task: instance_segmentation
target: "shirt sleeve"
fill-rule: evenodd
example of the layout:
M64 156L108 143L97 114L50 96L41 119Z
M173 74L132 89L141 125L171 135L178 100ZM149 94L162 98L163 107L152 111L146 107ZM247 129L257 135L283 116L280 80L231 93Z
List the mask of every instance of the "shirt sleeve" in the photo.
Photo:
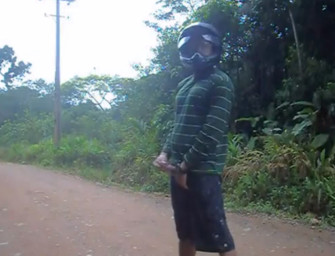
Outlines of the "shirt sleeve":
M173 131L173 127L172 126L172 130L169 132L165 142L163 146L162 151L163 152L167 153L169 157L171 154L171 139ZM191 77L188 77L179 83L176 89L175 94L176 95L177 93L183 85L193 77L189 76Z
M166 140L163 146L162 151L163 152L167 153L168 156L172 155L171 154L171 139L172 133L171 131L168 135Z
M189 150L184 156L184 160L188 168L193 168L197 166L202 159L206 159L208 155L208 152L213 152L212 148L215 148L218 143L222 142L222 138L228 132L229 122L232 105L234 94L234 89L232 84L229 79L229 82L224 84L220 84L213 87L210 106L209 111L206 117L206 120L197 136L196 135L195 141L192 146Z

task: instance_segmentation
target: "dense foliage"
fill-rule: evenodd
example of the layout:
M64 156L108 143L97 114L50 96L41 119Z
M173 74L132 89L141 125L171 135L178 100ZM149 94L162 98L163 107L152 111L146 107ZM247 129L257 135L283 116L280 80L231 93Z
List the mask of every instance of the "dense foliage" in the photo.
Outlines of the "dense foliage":
M0 93L0 153L4 159L67 167L93 179L120 182L151 191L167 191L168 177L154 169L151 164L171 126L173 111L173 97L177 83L189 73L180 64L176 44L181 25L175 22L176 17L185 17L184 25L199 20L214 23L223 35L224 51L220 65L233 79L237 92L231 127L228 162L224 175L227 194L236 205L261 205L295 214L311 213L335 224L335 55L335 2L331 0L242 0L176 1L159 0L159 10L154 15L154 19L145 23L157 32L159 44L154 50L155 56L148 67L135 65L139 79L102 76L75 77L62 85L63 137L61 145L55 149L52 144L53 121L52 112L53 103L52 86L42 80L25 82L19 87L6 85ZM4 57L9 47L0 48L0 63L7 61ZM25 69L16 76L21 77ZM10 79L15 79L15 72ZM15 52L11 52L12 60Z

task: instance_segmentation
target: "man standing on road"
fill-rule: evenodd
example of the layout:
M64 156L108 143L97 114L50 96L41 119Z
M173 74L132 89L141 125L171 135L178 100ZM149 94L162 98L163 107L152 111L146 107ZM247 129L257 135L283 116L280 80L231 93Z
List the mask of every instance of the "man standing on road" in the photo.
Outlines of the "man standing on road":
M236 256L234 242L226 222L221 187L221 176L227 153L227 137L228 127L234 94L234 88L230 78L216 67L219 62L222 51L221 37L216 29L210 24L199 22L190 25L183 30L178 41L178 47L181 61L185 67L192 68L193 74L179 83L175 104L175 117L173 130L169 135L160 155L154 160L154 165L171 175L171 195L177 233L179 240L179 256L194 256L196 251L215 252L222 256Z

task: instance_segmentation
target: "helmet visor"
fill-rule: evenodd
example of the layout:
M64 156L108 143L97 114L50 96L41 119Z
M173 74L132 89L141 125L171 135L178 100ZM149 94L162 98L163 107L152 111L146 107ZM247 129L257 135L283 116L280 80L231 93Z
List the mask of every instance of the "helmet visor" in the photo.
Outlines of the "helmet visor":
M202 50L204 45L209 43L213 46L217 46L218 39L214 37L211 35L201 35L197 37L191 37L189 36L181 38L178 44L179 51L182 57L186 58L190 58L196 54L197 53L208 55ZM210 51L214 53L213 50L212 46Z
M178 43L178 49L179 49L189 42L191 38L190 36L186 36L186 37L181 38Z
M210 42L214 45L218 47L218 45L219 47L221 43L218 37L208 34L204 34L203 36L202 34L202 38L206 41Z

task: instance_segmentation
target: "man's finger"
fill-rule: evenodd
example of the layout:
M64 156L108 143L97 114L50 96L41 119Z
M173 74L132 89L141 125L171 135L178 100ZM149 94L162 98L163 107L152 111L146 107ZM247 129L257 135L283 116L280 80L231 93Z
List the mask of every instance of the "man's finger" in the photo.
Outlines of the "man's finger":
M159 167L163 166L167 164L167 162L162 160L158 158L157 158L153 161L153 165L157 167Z
M161 168L162 167L162 163L156 160L154 162L153 160L153 165L156 167Z
M171 165L166 162L156 161L156 159L153 163L154 166L165 172L170 175L171 175Z

